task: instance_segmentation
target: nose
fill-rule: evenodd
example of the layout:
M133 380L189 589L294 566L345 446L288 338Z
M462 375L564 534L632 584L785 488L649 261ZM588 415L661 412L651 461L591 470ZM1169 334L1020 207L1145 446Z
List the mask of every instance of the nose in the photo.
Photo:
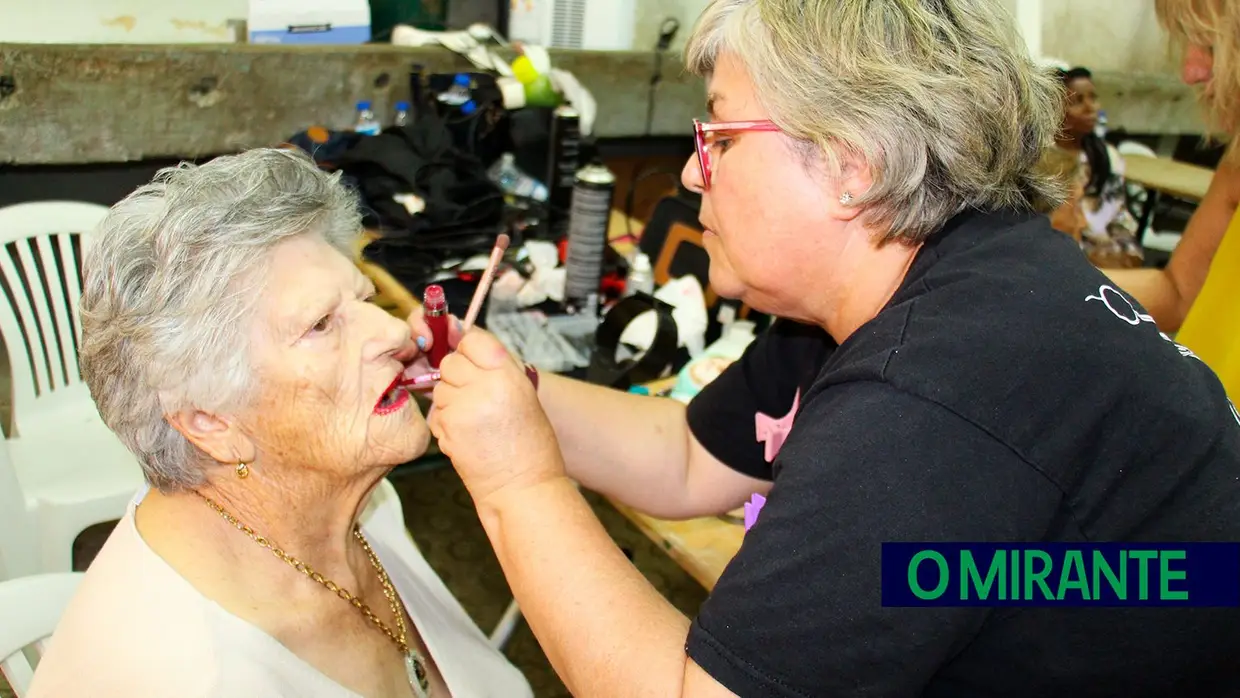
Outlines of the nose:
M1209 49L1201 46L1192 45L1187 48L1184 58L1182 68L1182 79L1186 84L1195 85L1208 82L1212 79L1213 57Z
M375 305L370 303L364 303L361 309L362 320L366 329L366 339L363 348L363 358L368 361L375 361L404 352L410 349L413 342L409 325Z
M690 155L682 169L681 180L686 189L698 194L702 194L705 189L705 184L703 180L701 168L698 160L696 154Z

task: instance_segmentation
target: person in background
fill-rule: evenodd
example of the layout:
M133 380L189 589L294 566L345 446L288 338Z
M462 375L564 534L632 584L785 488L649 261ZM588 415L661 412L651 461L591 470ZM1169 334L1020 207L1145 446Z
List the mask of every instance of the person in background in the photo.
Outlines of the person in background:
M1066 88L1066 98L1061 128L1056 137L1055 148L1080 159L1086 181L1081 207L1088 224L1082 235L1082 247L1090 261L1102 268L1139 268L1143 262L1142 249L1137 239L1137 222L1129 211L1123 157L1097 133L1098 115L1101 107L1090 70L1080 67L1066 70L1058 69L1057 74Z
M1240 144L1235 139L1240 133L1240 3L1233 0L1154 0L1158 18L1183 54L1181 79L1198 88L1210 132L1220 139L1233 139L1215 173L1210 188L1190 220L1165 269L1107 270L1109 277L1148 311L1163 331L1176 334L1176 341L1189 348L1220 376L1233 399L1240 398L1240 182Z
M469 491L526 620L573 695L713 698L728 696L1214 696L1240 693L1240 609L897 607L883 604L884 585L902 586L908 575L883 581L883 543L899 541L1042 542L1240 541L1240 426L1216 376L1132 312L1075 244L1038 212L1061 205L1065 188L1038 168L1062 120L1062 84L1030 59L1002 0L715 0L706 7L685 48L687 68L706 79L708 121L691 124L697 150L681 171L684 185L698 194L712 289L778 319L687 405L547 375L532 379L494 336L480 329L450 336L428 423ZM680 614L634 568L593 514L578 485L657 518L720 516L761 494L766 502L694 619ZM414 316L409 330L428 346L426 322Z
M430 439L425 419L396 380L407 370L426 370L403 323L369 301L375 290L352 262L361 219L356 195L297 151L260 149L167 169L114 206L91 236L83 267L81 367L103 421L135 455L149 484L134 500L85 575L36 670L29 698L315 697L322 698L531 697L525 678L490 644L423 558L405 530L400 503L382 481L391 469L424 453Z

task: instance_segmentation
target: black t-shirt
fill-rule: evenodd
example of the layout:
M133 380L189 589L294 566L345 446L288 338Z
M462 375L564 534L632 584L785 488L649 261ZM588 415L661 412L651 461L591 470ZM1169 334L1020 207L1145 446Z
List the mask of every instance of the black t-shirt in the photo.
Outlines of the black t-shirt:
M822 329L780 320L755 340L743 357L701 392L688 408L689 428L708 451L738 471L775 481L761 515L690 628L688 655L739 696L1193 696L1240 694L1240 609L1074 608L895 608L881 605L880 559L882 542L1240 541L1240 426L1220 382L1202 362L1172 342L1042 217L971 212L959 215L922 247L901 286L881 312L838 347Z

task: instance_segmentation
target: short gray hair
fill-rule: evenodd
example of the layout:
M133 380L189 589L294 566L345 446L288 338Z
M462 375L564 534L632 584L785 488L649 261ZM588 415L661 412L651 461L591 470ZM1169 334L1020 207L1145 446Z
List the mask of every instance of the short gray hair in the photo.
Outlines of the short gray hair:
M306 233L317 234L350 257L362 225L356 197L339 182L339 175L328 175L298 150L258 149L196 165L185 163L159 171L154 179L115 205L93 234L83 265L81 371L104 421L136 455L150 485L166 492L191 488L203 483L202 454L163 417L190 407L218 412L244 406L252 391L248 324L262 287L271 249L283 239Z
M684 53L688 69L699 75L710 75L721 52L733 54L746 66L762 104L782 131L806 143L837 172L840 152L856 153L869 164L874 180L870 191L854 197L853 205L864 207L863 220L883 233L885 241L920 242L964 209L1057 207L1065 198L1065 186L1040 172L1036 165L1060 126L1063 88L1047 71L1036 68L1010 16L997 0L716 0L701 15Z

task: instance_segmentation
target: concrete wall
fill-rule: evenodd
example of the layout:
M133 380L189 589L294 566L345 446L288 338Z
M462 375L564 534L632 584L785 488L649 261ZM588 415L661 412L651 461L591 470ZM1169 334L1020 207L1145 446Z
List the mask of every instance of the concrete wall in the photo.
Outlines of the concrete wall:
M1063 59L1074 65L1082 65L1096 71L1115 71L1161 73L1178 73L1177 62L1168 49L1166 36L1157 22L1152 0L1041 0L1043 31L1041 39L1043 54Z
M234 31L230 21L244 19L249 0L47 0L32 2L25 0L0 0L0 41L75 44L102 43L208 43L233 41ZM1100 71L1174 73L1177 67L1166 47L1165 38L1154 17L1152 0L999 0L1020 21L1040 21L1041 33L1026 32L1026 39L1033 51ZM675 18L681 25L671 49L679 51L708 0L638 0L634 51L652 50L664 19ZM468 7L494 4L494 0L453 0L455 16L473 19Z
M652 50L658 38L661 26L665 19L672 18L678 21L680 26L671 46L672 51L678 52L683 48L696 20L704 8L709 4L709 0L638 0L634 50Z
M247 15L248 0L0 0L0 42L57 43L213 43L234 41L235 32L229 20L242 19Z

